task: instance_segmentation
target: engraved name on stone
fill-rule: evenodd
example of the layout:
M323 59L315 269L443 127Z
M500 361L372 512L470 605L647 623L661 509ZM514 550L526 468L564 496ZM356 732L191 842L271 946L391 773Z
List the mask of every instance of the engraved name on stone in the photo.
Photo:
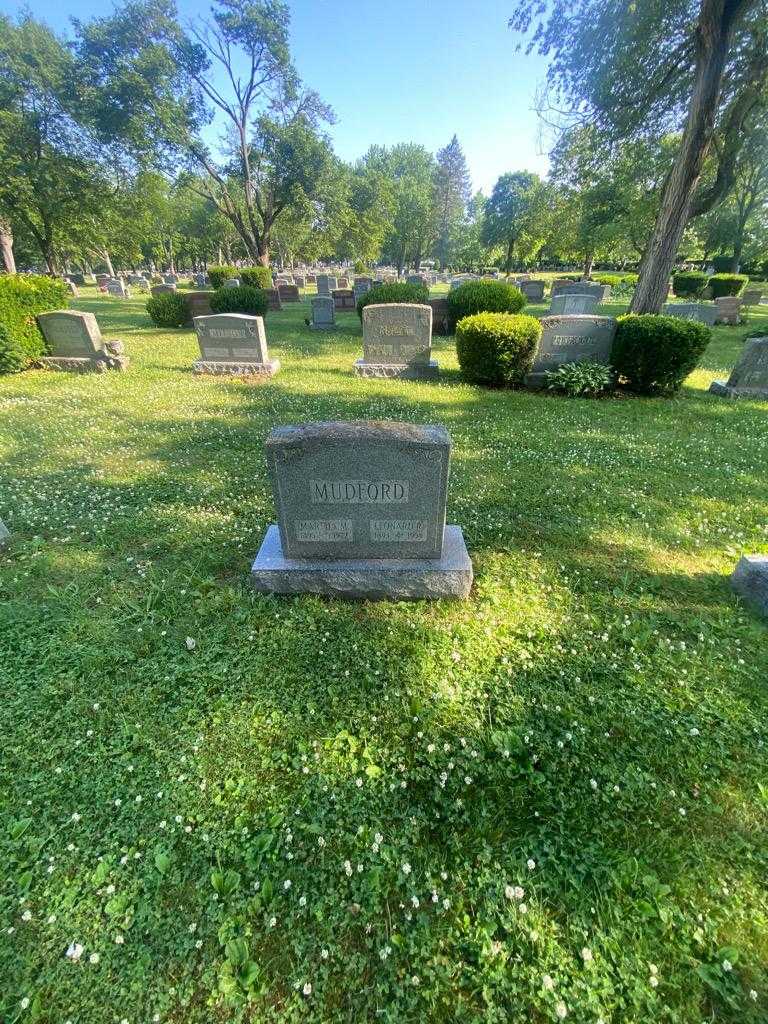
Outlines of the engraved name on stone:
M371 540L375 542L391 542L402 543L422 541L427 540L429 524L426 520L413 519L403 520L383 520L373 519L370 524L370 530Z
M332 520L297 520L294 525L297 541L319 541L331 543L338 542L353 541L353 521L348 519L336 519Z
M346 480L348 481L310 480L310 499L313 504L402 504L408 502L409 492L409 481L388 480L380 481Z

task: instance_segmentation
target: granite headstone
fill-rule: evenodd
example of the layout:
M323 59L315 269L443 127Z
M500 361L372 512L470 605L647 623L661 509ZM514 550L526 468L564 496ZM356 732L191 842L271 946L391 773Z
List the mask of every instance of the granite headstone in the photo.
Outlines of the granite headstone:
M74 372L101 372L112 369L121 371L127 369L130 360L124 354L124 347L121 341L105 341L102 337L96 318L92 313L72 310L61 310L38 314L37 321L49 348L50 353L38 360L45 368Z
M768 399L768 335L767 337L747 339L740 359L727 381L714 381L710 386L710 392L722 397Z
M269 357L263 318L236 313L195 317L194 324L202 357L193 364L193 371L199 374L272 376L279 371L280 361Z
M439 372L438 363L431 359L432 312L430 305L398 303L369 305L363 308L363 358L355 363L355 371L359 376L413 379L436 379Z
M542 318L542 334L531 371L525 378L525 385L535 388L544 386L546 382L546 372L555 370L563 364L586 361L608 365L617 325L616 318L591 315L568 315L564 316L550 316Z
M312 317L310 325L312 329L321 330L329 330L335 328L335 305L332 296L317 295L312 297L311 301Z

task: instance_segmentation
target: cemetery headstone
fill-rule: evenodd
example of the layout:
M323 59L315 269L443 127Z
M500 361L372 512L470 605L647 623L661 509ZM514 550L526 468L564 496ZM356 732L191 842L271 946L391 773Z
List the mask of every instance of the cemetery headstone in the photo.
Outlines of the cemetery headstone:
M597 306L597 296L584 294L561 293L552 297L549 315L593 314Z
M356 302L353 290L348 288L338 288L331 291L336 311L354 310L356 307Z
M183 293L184 300L187 306L189 319L188 323L192 324L195 317L201 317L213 315L210 304L211 298L214 293L210 290L204 290L202 291L192 291Z
M122 340L104 341L94 314L70 310L61 310L38 314L37 321L50 350L50 354L40 358L39 362L46 368L74 372L103 372L110 369L122 371L128 368L129 358L125 355Z
M740 359L727 381L713 381L709 389L711 393L722 397L768 399L768 336L764 337L747 339Z
M432 334L443 336L450 334L449 325L449 313L447 297L443 296L429 299L428 303L432 310Z
M231 278L224 281L223 288L232 288L240 286L240 279L236 278Z
M731 585L734 590L747 604L764 617L768 617L768 555L746 555L741 558L734 571L731 578Z
M268 311L278 311L282 310L282 304L279 289L275 287L264 290L268 300Z
M714 326L717 310L716 304L698 303L666 303L661 311L664 315L702 322L710 326Z
M357 376L409 379L438 379L439 365L431 359L432 310L430 305L395 303L391 304L371 304L363 308L363 358L354 363Z
M178 284L179 276L174 273L171 273L163 275L163 283L168 284Z
M124 283L122 279L119 278L109 279L107 283L107 293L116 297L125 298L130 297L130 290Z
M159 285L155 285L151 287L151 294L154 298L159 295L174 293L177 291L177 285L172 285L161 284Z
M311 301L312 317L310 325L312 329L321 330L329 330L335 328L335 306L334 299L330 296L323 296L320 295L312 297Z
M207 274L203 273L196 273L194 276L194 281L195 287L199 290L205 289L208 284L208 278Z
M70 279L75 286L82 287L86 285L86 279L84 274L80 273L75 273L70 275Z
M443 427L385 421L351 421L275 427L266 441L267 461L273 487L278 523L269 527L251 571L252 584L260 592L292 594L306 592L357 599L467 598L472 584L472 567L460 527L445 525L451 439Z
M78 288L72 280L68 279L65 282L67 287L68 293L74 297L79 297Z
M10 542L11 536L10 532L0 518L0 549L6 546Z
M367 280L356 279L353 288L353 292L355 304L371 289L371 282Z
M332 291L338 287L337 278L324 274L319 274L316 279L317 285L317 293L320 295L330 295Z
M541 280L523 280L518 286L529 302L539 302L543 301L545 288L545 283Z
M290 303L299 302L300 298L299 289L297 285L288 283L278 286L278 290L280 301Z
M541 319L542 333L531 371L525 378L526 387L541 388L546 384L546 372L554 370L563 364L586 361L609 365L617 323L616 318L593 315L567 315L563 316L548 316Z
M342 276L338 278L337 289L348 289L350 286L349 280L346 276Z
M715 299L716 309L716 323L737 326L741 323L741 309L742 301L739 296L723 296Z
M597 302L602 302L607 297L606 290L607 286L594 282L582 281L554 280L551 293L553 299L555 295L566 294L591 295L596 297Z
M743 292L741 297L744 307L760 305L762 298L762 292L758 289L748 289Z
M306 287L307 282L305 276L301 275L294 275L294 282L297 288L302 289Z
M193 321L202 357L193 364L193 371L198 374L266 376L271 377L279 371L280 361L269 357L263 318L241 314L218 314L195 317Z

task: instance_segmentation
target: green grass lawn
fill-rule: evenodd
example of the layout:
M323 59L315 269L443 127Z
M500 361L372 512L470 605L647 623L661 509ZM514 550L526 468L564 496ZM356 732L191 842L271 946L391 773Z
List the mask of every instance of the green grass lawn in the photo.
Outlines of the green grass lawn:
M80 376L33 371L0 380L0 515L14 535L0 559L0 807L0 1019L64 1024L258 1022L548 1022L766 1022L768 1006L768 632L732 595L727 578L742 552L768 552L768 403L711 398L705 388L735 365L745 333L768 320L718 330L700 366L676 400L574 400L468 386L459 378L453 339L436 339L440 383L361 380L351 374L362 336L355 314L340 314L336 333L309 332L307 303L267 316L268 345L284 368L275 379L259 384L193 375L194 333L152 329L141 298L123 301L86 291L75 307L96 312L106 337L122 337L133 362L128 373ZM444 424L454 442L448 521L462 525L477 575L468 603L349 603L251 594L247 572L274 512L262 448L271 426L308 420L370 417Z

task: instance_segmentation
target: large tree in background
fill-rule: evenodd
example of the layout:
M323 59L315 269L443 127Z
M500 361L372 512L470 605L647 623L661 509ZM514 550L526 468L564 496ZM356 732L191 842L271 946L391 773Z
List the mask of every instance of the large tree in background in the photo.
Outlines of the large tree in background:
M658 213L642 259L632 307L636 312L657 312L666 297L669 277L689 216L703 212L722 200L732 186L736 163L748 122L765 103L768 78L768 13L764 0L672 0L626 4L626 0L515 0L510 26L525 33L535 24L530 47L551 56L549 82L559 101L566 101L572 119L595 122L612 141L682 132L679 149L663 187ZM718 166L710 187L697 193L707 155L714 152Z
M277 219L295 206L323 202L337 167L320 125L332 119L331 111L313 91L304 88L290 59L288 42L289 14L287 5L277 0L216 0L209 19L182 29L172 0L131 0L113 15L79 25L78 58L84 93L93 103L94 115L106 133L117 133L137 150L183 160L194 175L194 185L235 228L250 258L267 265L269 260L272 231ZM223 146L214 152L202 131L215 117L224 130Z
M502 246L504 250L504 267L507 273L511 271L516 251L520 260L528 259L537 252L544 240L543 222L546 215L546 189L538 175L523 171L502 175L495 184L491 195L485 204L482 234L482 242L487 246Z
M434 177L436 165L434 156L423 146L413 143L402 143L392 147L372 146L365 155L364 163L371 172L382 173L391 183L392 216L382 250L383 257L392 262L400 274L406 265L412 263L416 270L429 251L435 235Z
M450 264L452 253L466 219L467 208L471 194L471 183L465 156L455 133L447 146L437 152L434 185L435 226L436 238L433 253L443 267Z

